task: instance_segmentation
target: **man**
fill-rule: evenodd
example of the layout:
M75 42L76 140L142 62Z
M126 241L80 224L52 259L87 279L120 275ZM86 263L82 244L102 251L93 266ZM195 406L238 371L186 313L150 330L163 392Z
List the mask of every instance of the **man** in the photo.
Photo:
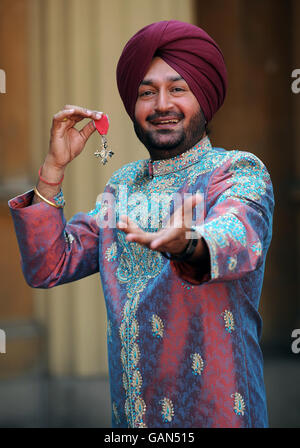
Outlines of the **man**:
M125 46L117 67L117 78L120 95L133 122L137 136L150 152L150 159L130 163L116 171L108 182L102 199L90 213L77 213L67 224L62 211L63 199L60 185L66 165L83 150L85 143L94 130L92 120L79 132L72 126L84 118L100 118L99 114L76 106L67 106L54 117L49 152L44 163L37 188L9 201L21 252L23 273L31 287L48 288L79 279L100 270L107 310L109 366L113 427L264 427L268 426L263 373L263 362L260 348L261 320L258 312L266 255L271 239L274 200L270 177L264 164L252 153L212 148L205 126L223 103L227 84L225 63L220 49L210 36L196 26L176 21L165 21L152 24L139 31ZM162 204L150 200L163 193ZM193 217L200 205L204 216ZM158 205L159 210L145 208L145 204ZM107 224L115 217L117 226ZM183 199L182 203L172 201L174 197Z

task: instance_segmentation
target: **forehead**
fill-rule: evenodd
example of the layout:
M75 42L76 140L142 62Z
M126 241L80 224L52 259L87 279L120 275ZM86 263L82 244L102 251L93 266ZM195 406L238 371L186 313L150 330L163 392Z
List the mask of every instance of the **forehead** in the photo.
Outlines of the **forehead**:
M164 60L159 57L154 57L152 60L150 65L143 79L143 81L152 80L154 81L164 79L181 78L181 75L164 61Z

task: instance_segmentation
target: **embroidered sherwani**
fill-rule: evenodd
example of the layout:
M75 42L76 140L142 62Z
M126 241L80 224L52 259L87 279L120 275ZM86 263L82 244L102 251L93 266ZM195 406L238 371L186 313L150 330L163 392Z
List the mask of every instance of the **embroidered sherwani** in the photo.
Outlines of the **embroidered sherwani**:
M248 152L213 148L207 136L196 146L182 155L162 161L139 160L128 164L116 171L107 183L104 194L93 210L87 213L78 213L67 223L62 209L57 209L44 202L32 205L33 191L29 191L9 201L21 254L21 263L25 278L30 286L38 288L49 288L79 279L100 271L107 311L107 338L113 427L156 427L161 428L184 427L264 427L268 425L263 374L263 359L259 344L261 333L261 319L258 311L267 251L271 240L274 200L271 180L266 167L256 156ZM191 264L167 260L160 252L151 250L137 243L126 241L124 232L110 224L125 212L146 231L157 231L164 223L175 193L182 195L197 192L203 193L204 221L196 222L196 227L208 246L210 258L210 272L203 276ZM155 195L162 193L164 197L159 199ZM126 201L129 210L123 210Z

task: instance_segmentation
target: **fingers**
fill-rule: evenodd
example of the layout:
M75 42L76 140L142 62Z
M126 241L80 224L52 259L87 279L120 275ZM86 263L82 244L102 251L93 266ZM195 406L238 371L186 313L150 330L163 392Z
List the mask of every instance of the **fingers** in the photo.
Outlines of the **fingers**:
M57 113L53 116L53 120L57 122L61 122L66 121L74 112L76 110L71 108L67 110L63 110Z
M172 228L174 229L164 229L159 232L155 233L155 238L151 241L150 246L151 250L165 251L170 242L176 242L179 238L180 232L176 229Z
M131 242L135 242L149 246L150 242L155 238L155 236L148 232L143 231L138 225L127 216L123 215L119 217L121 218L117 224L117 228L118 228L123 231L127 234L126 239L126 240Z
M56 113L53 117L53 121L55 125L57 125L68 122L69 120L74 122L78 122L86 118L96 119L97 120L101 118L103 113L98 111L91 111L91 110L76 106L65 106L63 110Z
M142 229L132 220L127 216L125 215L121 215L118 223L118 227L122 230L123 230L127 233L142 232Z
M67 105L60 111L53 116L52 132L58 132L57 136L58 135L62 134L68 129L73 127L77 123L82 120L86 118L91 118L92 120L96 120L100 119L103 113L98 111L92 111L88 109L77 106ZM94 127L92 121L90 125L82 129L81 133L84 138L88 138L91 134Z
M51 134L56 133L56 135L61 136L64 132L66 128L70 127L70 126L71 118L74 113L75 109L70 109L68 110L64 110L59 112L53 116L52 128L51 129ZM72 123L71 125L72 127L74 123Z
M74 110L74 117L81 117L81 119L88 118L90 118L98 120L102 117L103 113L104 112L92 110L78 106L74 105L65 105L63 110Z

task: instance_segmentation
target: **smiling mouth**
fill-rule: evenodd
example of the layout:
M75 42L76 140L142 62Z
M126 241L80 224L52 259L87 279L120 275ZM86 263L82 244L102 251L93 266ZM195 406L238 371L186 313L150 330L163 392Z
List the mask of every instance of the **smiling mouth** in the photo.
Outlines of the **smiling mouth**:
M177 119L167 119L163 120L154 120L150 122L152 125L159 128L172 127L176 126L179 122L181 120Z

